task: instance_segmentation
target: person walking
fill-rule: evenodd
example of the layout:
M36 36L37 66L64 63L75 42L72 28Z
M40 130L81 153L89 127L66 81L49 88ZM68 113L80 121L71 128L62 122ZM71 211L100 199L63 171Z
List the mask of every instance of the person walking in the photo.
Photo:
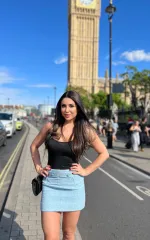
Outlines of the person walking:
M79 94L74 91L67 91L62 95L57 104L56 109L56 116L53 123L46 123L33 141L30 148L33 161L37 173L43 175L41 203L40 205L41 211L41 218L44 235L44 240L49 240L53 239L58 240L60 236L60 217L62 212L63 217L62 224L63 240L75 240L75 233L81 210L85 207L85 191L84 178L93 172L103 164L108 159L109 155L105 146L100 139L95 130L91 125L86 114ZM98 154L97 158L84 169L80 163L80 160L86 150L89 146L93 147ZM46 167L41 166L39 148L44 142L48 151L48 163Z
M135 121L134 123L130 128L131 133L131 137L132 147L134 152L138 152L138 148L140 143L140 137L139 133L141 132L141 129L139 125L139 121Z
M140 145L142 153L144 150L144 143L146 143L148 138L148 131L147 122L147 118L145 117L143 117L140 124L141 129L140 136Z
M105 121L107 120L105 118L102 122L102 133L105 138L106 136L107 128L107 124L109 124Z
M117 140L116 133L117 135L117 131L119 126L116 119L114 117L113 120L112 124L113 132L113 137L112 135L113 142Z

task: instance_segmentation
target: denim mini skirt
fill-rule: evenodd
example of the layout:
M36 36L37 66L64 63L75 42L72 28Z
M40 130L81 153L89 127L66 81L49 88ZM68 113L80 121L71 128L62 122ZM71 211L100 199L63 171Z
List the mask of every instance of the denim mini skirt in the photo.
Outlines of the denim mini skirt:
M65 170L51 169L49 172L48 176L43 178L42 187L41 205L41 211L51 212L54 211L66 212L82 210L85 206L85 190L84 177L79 175L71 174L73 173L69 169Z

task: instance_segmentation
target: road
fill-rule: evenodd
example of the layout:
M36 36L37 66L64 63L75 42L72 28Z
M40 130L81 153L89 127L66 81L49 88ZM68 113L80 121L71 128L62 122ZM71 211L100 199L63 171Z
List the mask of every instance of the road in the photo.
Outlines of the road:
M85 178L86 194L86 208L82 211L78 226L79 231L82 237L82 240L89 240L93 239L96 240L100 239L105 240L135 240L150 240L150 230L149 226L150 218L150 190L146 192L147 195L137 189L144 190L140 187L150 188L150 177L147 176L111 158L105 162L102 167L89 176ZM92 148L87 153L86 157L82 159L81 164L85 167L96 158L96 154Z
M150 240L150 230L149 226L150 218L150 177L110 157L103 165L103 166L90 175L85 177L86 195L86 207L81 213L80 219L78 224L78 228L82 238L82 240L132 240ZM97 153L93 149L89 149L81 161L81 165L85 167L96 159ZM41 124L38 124L38 128L41 129Z
M4 147L0 147L0 217L2 212L4 203L5 203L6 199L13 177L14 173L16 169L20 154L22 147L24 143L25 135L26 130L27 132L27 127L24 126L22 130L23 131L17 131L15 135L14 134L12 138L7 138L7 145Z

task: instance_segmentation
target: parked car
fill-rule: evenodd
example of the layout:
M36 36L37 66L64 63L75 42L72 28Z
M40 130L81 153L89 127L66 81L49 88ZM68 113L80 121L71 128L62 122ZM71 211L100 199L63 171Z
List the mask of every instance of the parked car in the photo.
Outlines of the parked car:
M7 133L5 128L1 121L0 122L0 146L6 146L7 144Z
M7 133L7 137L12 137L14 133L15 135L16 131L16 118L14 113L8 112L0 112L0 120L3 124L5 128Z
M16 130L22 130L23 126L23 122L21 118L17 118L16 123Z

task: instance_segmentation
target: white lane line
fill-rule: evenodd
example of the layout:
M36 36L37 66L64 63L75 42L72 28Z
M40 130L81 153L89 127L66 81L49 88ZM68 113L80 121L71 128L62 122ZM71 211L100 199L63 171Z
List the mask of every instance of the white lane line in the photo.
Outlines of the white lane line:
M141 201L145 200L144 199L130 189L125 185L118 180L107 172L106 171L99 167L98 170L102 171L104 173L113 180L121 186L135 197L139 200ZM83 156L85 159L86 160L91 163L93 162L89 160L89 159L84 156Z

